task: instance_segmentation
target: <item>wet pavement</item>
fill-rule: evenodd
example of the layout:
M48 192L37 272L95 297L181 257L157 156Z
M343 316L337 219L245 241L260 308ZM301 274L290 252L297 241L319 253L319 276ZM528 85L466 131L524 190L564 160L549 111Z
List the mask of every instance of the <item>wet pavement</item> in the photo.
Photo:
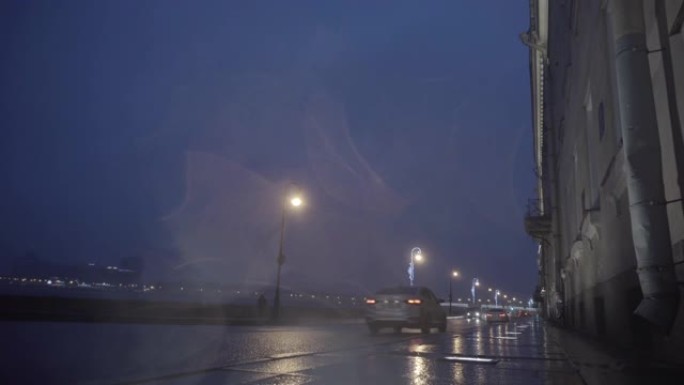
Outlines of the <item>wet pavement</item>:
M318 351L304 351L260 357L192 373L180 373L160 378L150 378L132 383L187 385L196 384L280 384L285 385L318 384L518 384L584 384L582 379L559 345L550 340L541 322L531 318L508 323L491 324L454 319L450 321L448 332L423 335L416 330L405 329L403 333L397 334L388 331L378 336L369 336L361 325L353 330L364 335L359 341L357 335L351 338L362 344L338 349L334 346Z
M634 377L620 372L611 356L589 349L573 336L546 325L538 318L525 318L506 323L489 323L450 319L447 332L424 335L417 330L405 329L399 334L388 329L375 336L370 334L362 322L291 326L255 326L251 327L50 323L2 323L0 338L3 342L0 383L209 385L216 384L288 385L307 384L553 384L635 383Z

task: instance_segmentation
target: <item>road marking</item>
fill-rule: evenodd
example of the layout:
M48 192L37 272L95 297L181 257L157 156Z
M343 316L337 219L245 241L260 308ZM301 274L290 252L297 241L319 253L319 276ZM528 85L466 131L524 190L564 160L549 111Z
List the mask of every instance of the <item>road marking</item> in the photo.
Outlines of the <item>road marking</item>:
M490 358L473 357L465 356L447 356L442 358L445 360L458 362L479 363L486 363L495 364L499 361L498 360Z

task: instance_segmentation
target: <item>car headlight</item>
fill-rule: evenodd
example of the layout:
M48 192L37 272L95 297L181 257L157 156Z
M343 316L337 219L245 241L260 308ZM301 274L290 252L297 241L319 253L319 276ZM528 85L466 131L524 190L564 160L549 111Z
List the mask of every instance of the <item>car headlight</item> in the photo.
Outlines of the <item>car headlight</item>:
M479 316L480 316L480 313L477 313L474 315Z
M469 316L472 314L469 312L466 314Z

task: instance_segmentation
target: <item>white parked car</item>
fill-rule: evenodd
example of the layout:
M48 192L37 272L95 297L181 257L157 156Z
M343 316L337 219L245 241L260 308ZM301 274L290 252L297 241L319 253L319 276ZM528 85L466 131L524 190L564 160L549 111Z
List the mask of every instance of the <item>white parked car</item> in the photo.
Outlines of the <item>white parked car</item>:
M431 290L424 287L395 287L380 290L373 296L366 299L366 321L371 333L376 333L382 328L393 328L395 332L400 332L403 327L412 328L420 328L423 333L429 333L432 327L436 327L441 332L446 331L446 314L440 305L442 301L437 299Z

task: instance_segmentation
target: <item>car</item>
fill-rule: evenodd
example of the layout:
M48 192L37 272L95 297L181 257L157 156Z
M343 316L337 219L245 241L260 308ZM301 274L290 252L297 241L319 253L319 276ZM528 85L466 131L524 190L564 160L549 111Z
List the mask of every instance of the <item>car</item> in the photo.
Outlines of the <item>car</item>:
M504 308L489 308L483 311L482 316L483 320L490 322L509 322L510 318L508 314Z
M441 332L446 331L446 313L440 305L442 301L437 298L430 289L423 287L410 287L400 286L380 290L372 296L365 299L366 306L365 319L370 331L373 335L383 328L393 328L395 332L401 332L401 328L420 328L422 333L430 333L431 329L435 327Z
M481 309L478 307L470 307L466 309L465 318L468 320L476 320L480 319L481 313Z
M527 310L523 309L515 309L510 311L510 317L514 319L519 318L529 317L529 313Z

